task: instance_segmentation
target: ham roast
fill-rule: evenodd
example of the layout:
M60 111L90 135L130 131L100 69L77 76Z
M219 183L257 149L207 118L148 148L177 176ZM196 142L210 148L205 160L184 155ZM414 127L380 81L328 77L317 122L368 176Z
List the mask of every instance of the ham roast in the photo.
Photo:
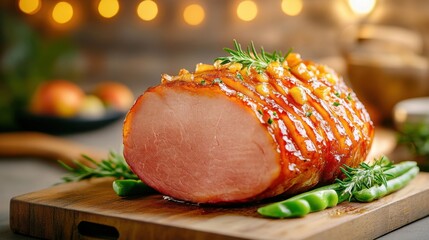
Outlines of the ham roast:
M244 67L238 63L221 64L218 60L214 65L198 64L194 73L182 69L177 76L162 75L161 84L150 88L138 98L126 117L123 130L124 156L131 169L147 184L161 193L175 199L199 203L233 203L253 201L284 194L294 194L308 190L318 184L330 183L341 174L340 167L344 164L355 167L367 157L373 138L374 127L363 105L352 91L334 71L326 66L303 60L297 53L290 53L284 62L271 62L264 71Z

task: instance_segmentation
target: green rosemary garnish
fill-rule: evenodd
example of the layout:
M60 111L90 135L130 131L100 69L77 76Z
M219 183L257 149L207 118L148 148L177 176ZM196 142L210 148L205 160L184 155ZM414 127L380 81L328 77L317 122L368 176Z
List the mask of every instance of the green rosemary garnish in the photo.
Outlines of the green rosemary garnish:
M213 83L218 84L223 83L221 79L219 78L215 78L213 81Z
M236 75L239 80L242 81L244 80L242 75L241 75L238 71Z
M73 163L77 166L74 168L60 161L58 162L64 167L71 173L61 179L65 182L73 182L78 181L89 178L112 177L119 179L139 179L130 169L126 163L122 155L112 152L110 152L107 159L98 162L86 155L82 155L85 159L92 163L96 167L89 167L79 162L75 161Z
M346 96L347 100L352 101L351 93L348 93L347 98Z
M260 53L258 53L254 45L253 40L246 50L243 50L240 44L234 39L234 49L224 48L225 51L231 55L229 56L216 58L215 61L220 61L220 64L223 65L231 63L238 63L242 64L242 69L246 68L250 71L250 68L254 68L259 74L266 69L270 62L283 62L291 51L291 49L284 55L279 51L275 51L271 53L267 52L266 53L262 46L260 49Z
M340 103L335 101L334 103L333 101L333 106L337 106L336 107L340 105Z
M376 185L387 185L387 178L385 178L389 175L385 173L386 170L391 169L393 164L387 157L384 156L377 160L371 165L363 162L357 168L353 168L345 165L345 166L340 168L346 177L343 180L337 179L336 180L339 185L339 190L341 196L347 196L352 197L354 192L369 188Z

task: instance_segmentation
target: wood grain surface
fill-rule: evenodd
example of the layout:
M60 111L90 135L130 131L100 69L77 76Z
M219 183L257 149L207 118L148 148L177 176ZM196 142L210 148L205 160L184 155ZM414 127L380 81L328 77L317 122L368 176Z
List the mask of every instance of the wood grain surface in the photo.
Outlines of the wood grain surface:
M68 183L13 198L10 205L10 226L14 232L35 237L50 239L90 239L94 238L115 239L256 239L372 239L425 216L429 215L429 173L421 173L408 186L401 190L372 203L343 203L336 207L295 219L270 219L259 216L256 211L261 204L243 206L221 207L199 206L171 201L158 194L133 198L119 198L112 190L112 179L95 179L74 183Z

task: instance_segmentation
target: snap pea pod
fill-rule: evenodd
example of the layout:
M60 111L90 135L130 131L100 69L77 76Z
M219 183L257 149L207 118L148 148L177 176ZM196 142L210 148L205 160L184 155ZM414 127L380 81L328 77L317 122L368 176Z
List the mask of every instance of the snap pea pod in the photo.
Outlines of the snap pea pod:
M412 168L400 175L387 181L386 185L379 185L375 186L352 193L355 200L362 202L370 202L377 199L381 198L406 186L410 181L416 177L419 172L419 168L417 166L413 166Z
M259 208L257 212L264 216L275 218L282 218L301 217L311 212L323 210L329 207L333 207L342 202L347 201L372 201L393 192L398 190L408 184L418 173L417 163L412 161L406 161L394 165L389 169L384 171L387 180L386 182L387 188L383 189L384 185L377 185L373 187L354 192L352 194L345 192L339 183L324 186L295 196L284 201L275 203Z
M122 180L115 180L113 183L113 188L115 192L117 195L122 197L140 195L150 194L156 192L156 191L144 183L140 180L129 179L126 179Z
M293 197L283 201L267 205L258 209L258 213L266 217L281 218L300 217L304 216L309 213L323 210L327 208L336 206L338 203L338 196L336 191L327 187L321 187L325 189L316 189L312 191L306 192Z

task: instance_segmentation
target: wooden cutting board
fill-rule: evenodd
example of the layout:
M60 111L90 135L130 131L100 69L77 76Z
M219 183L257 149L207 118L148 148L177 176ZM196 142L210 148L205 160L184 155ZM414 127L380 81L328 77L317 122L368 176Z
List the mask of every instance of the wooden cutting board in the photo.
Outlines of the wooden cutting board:
M112 179L95 179L81 182L58 185L44 190L27 194L13 198L10 205L10 226L14 232L35 237L51 239L89 239L93 238L116 239L208 239L213 240L222 239L373 239L413 221L429 215L429 173L421 173L408 186L401 190L372 203L343 203L334 208L310 214L303 218L291 219L270 219L259 216L256 212L259 205L252 205L237 207L204 207L165 200L161 195L155 195L132 198L121 198L115 195L111 187Z

